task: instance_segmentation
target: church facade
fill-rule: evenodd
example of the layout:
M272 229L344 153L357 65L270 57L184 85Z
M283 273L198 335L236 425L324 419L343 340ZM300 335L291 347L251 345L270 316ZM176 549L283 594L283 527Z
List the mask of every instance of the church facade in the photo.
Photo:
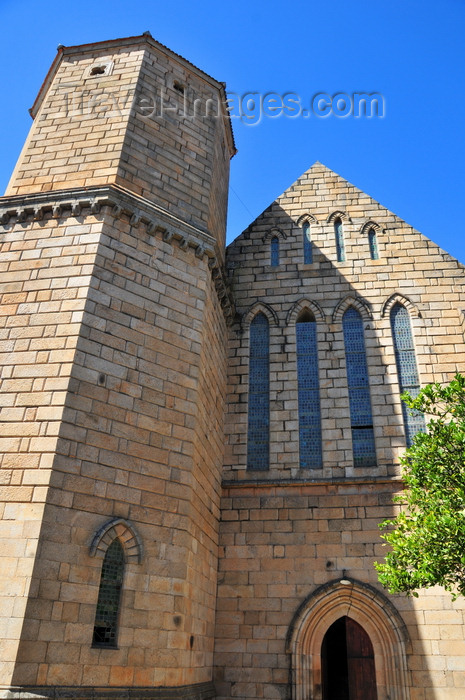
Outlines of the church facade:
M398 459L425 421L404 410L399 394L434 381L446 382L465 367L465 274L461 264L384 207L320 163L316 163L225 249L225 230L229 164L235 150L222 84L147 35L74 47L60 48L31 111L34 122L0 207L2 304L1 457L0 691L5 698L150 699L459 700L465 688L465 605L439 589L424 590L417 599L390 595L379 585L373 563L385 555L378 524L395 513L391 497L402 489Z

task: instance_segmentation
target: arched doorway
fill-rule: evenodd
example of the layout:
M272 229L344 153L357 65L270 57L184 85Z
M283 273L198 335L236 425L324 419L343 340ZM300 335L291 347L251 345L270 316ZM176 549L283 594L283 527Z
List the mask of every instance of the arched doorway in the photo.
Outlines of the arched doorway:
M321 651L322 685L323 700L377 700L375 665L373 645L368 635L361 625L348 616L342 616L329 627L323 639Z
M322 653L325 637L332 626L337 623L326 641L326 645L342 644L347 656L347 647L353 649L364 644L369 652L365 654L366 660L372 656L374 661L361 661L366 664L372 663L372 675L375 679L375 696L365 694L349 695L349 700L410 700L410 682L407 666L406 653L410 646L406 627L401 617L390 601L379 591L368 584L344 577L343 581L338 580L330 582L317 589L303 601L296 613L289 629L286 648L291 657L292 700L347 700L344 696L333 695L328 698L324 694L324 676L328 673L322 665L325 653L328 664L328 648ZM347 618L356 623L357 627L346 621L338 623L341 618ZM357 654L352 653L352 665L357 665ZM359 633L359 642L353 641L353 636ZM331 634L336 640L331 642ZM330 666L329 673L334 673Z

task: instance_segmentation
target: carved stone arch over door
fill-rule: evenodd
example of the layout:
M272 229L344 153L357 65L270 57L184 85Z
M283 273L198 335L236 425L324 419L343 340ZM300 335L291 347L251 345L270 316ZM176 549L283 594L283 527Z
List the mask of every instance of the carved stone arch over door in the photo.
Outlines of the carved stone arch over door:
M390 601L376 589L366 584L350 579L345 578L320 587L303 602L296 613L288 633L287 650L291 657L292 700L323 700L322 659L322 645L326 633L333 623L343 617L348 617L362 627L371 641L374 653L377 695L378 700L410 700L410 687L406 656L410 645L406 628L402 618Z

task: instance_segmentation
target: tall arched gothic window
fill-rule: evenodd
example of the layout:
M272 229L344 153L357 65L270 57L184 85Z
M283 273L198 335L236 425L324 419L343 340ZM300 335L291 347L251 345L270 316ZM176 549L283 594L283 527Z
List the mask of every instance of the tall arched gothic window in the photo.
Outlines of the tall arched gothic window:
M310 225L307 221L303 223L302 230L303 238L303 242L304 264L311 264L313 261L313 257L312 244L310 236Z
M253 470L267 470L269 466L269 331L268 320L264 313L260 312L254 317L250 325L249 372L248 427L247 456L247 468Z
M336 248L337 262L345 262L345 249L344 242L343 225L341 219L337 218L334 223L335 235Z
M363 321L359 312L351 306L344 314L342 322L344 339L349 397L354 467L376 466L376 455L370 394L364 337Z
M296 341L298 389L299 435L300 457L300 469L322 468L321 414L320 407L316 323L314 317L308 311L304 311L299 317L296 324Z
M93 635L93 646L117 648L117 641L118 621L125 562L123 549L118 537L109 545L103 561L95 619Z
M391 310L390 316L396 361L400 393L408 391L412 396L416 396L420 389L420 385L415 353L413 337L408 311L402 304L396 303ZM425 420L423 414L418 412L412 414L402 401L402 409L407 447L412 445L415 434L425 430Z

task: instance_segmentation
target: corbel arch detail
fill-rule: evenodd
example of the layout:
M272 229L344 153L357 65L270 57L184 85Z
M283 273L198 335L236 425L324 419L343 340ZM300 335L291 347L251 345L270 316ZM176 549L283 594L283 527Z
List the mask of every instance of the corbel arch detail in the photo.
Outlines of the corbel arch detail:
M305 213L298 218L297 222L296 222L298 227L302 227L303 224L307 222L311 225L318 225L319 223L317 219L311 214L309 213Z
M391 310L395 304L399 303L405 307L408 311L410 316L413 318L422 318L421 312L415 304L407 297L399 293L394 293L386 300L382 308L381 315L382 318L389 316Z
M90 555L103 559L110 544L117 538L121 543L127 560L140 564L143 556L142 542L138 534L132 525L126 520L122 518L115 518L106 522L95 534L90 546Z
M335 220L340 219L344 223L352 223L352 221L350 217L347 213L347 212L341 210L337 210L331 213L330 213L326 221L326 223L330 224L335 222Z
M341 323L343 315L348 308L351 307L355 308L360 314L364 322L371 322L373 319L372 313L368 302L360 297L357 297L349 295L340 301L335 308L333 312L332 319L332 323Z
M346 616L361 625L370 638L375 653L376 682L379 700L410 700L410 686L407 665L407 653L410 649L410 643L406 626L397 610L385 596L370 585L344 577L344 579L333 581L320 587L304 601L297 611L289 629L286 642L286 650L291 656L292 696L294 700L322 699L322 676L321 649L324 636L331 625L340 618Z
M242 325L241 323L243 329L248 329L253 318L260 312L264 314L267 318L270 325L279 327L279 322L278 317L276 313L272 307L267 304L262 302L258 302L253 305L244 315L242 318Z
M376 222L372 219L368 219L362 226L360 230L360 235L363 236L368 235L368 233L371 229L375 230L376 233L379 234L383 233L383 230L381 226Z
M275 237L280 238L284 240L287 238L287 235L281 228L277 227L272 227L264 234L263 238L263 242L270 240Z
M295 324L298 317L303 310L308 309L312 313L315 318L317 322L325 322L325 317L319 305L315 302L311 301L307 299L302 299L294 304L289 311L287 315L286 322L286 326L290 326Z

